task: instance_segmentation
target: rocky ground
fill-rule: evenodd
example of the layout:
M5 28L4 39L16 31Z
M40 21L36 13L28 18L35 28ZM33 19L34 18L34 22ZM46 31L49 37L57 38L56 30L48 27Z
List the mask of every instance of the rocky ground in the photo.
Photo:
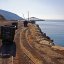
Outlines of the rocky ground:
M13 64L64 64L64 47L56 46L55 45L53 42L53 40L52 40L47 36L46 35L43 31L42 33L41 30L38 25L29 23L28 26L29 27L23 27L23 23L19 22L19 27L16 31L16 32L14 40L16 44L16 57L13 58ZM7 64L11 64L11 61L7 63ZM0 64L1 64L1 63L3 59L1 61L0 59Z

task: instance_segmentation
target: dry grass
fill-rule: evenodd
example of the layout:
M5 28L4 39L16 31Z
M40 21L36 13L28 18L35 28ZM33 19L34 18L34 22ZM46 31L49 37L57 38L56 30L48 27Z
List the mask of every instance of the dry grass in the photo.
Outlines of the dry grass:
M42 36L40 32L38 27L34 24L28 24L28 28L25 28L28 30L24 30L23 23L24 22L18 22L19 25L17 26L20 27L16 30L15 34L16 32L14 40L16 44L16 51L17 49L16 53L16 57L14 57L14 64L64 64L64 47L54 46L53 46L50 44L48 44L52 42L51 41L45 37ZM0 21L0 25L7 25L5 24L10 25L11 25L11 22L2 21L4 22ZM20 34L21 32L21 36ZM1 39L0 42L1 43ZM0 45L1 47L1 44Z

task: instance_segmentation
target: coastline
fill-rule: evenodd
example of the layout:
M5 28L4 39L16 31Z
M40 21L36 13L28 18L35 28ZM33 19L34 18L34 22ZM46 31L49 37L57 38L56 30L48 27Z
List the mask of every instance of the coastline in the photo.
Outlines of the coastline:
M63 25L64 27L64 22L59 20L60 21L56 20L45 20L47 21L40 22L36 21L36 24L38 24L42 31L43 33L44 31L47 35L48 36L52 39L54 40L55 45L58 45L64 47L64 32Z
M64 64L64 47L57 46L53 43L53 39L52 41L50 37L45 34L47 33L42 32L39 26L39 25L32 23L28 23L28 26L26 27L25 28L23 22L18 22L18 27L19 27L16 32L14 40L16 44L16 50L17 48L16 53L16 57L13 58L14 64L19 64L17 63L22 64L26 64L27 61L27 64L30 64L28 63L33 64ZM8 64L9 64L9 63L7 60ZM1 60L0 62L2 62Z
M52 48L60 50L64 50L64 47L57 45L56 46L53 42L53 39L52 41L50 37L45 34L47 33L42 32L40 27L38 26L40 25L34 24L29 24L31 23L28 24L29 28L32 32L33 37L35 37L40 44L50 45ZM36 37L34 36L37 35ZM44 42L42 41L45 40ZM31 27L31 28L30 29L30 27ZM32 31L32 29L33 29L33 30Z
M61 64L62 63L62 64L64 63L63 61L64 61L63 57L64 58L64 47L61 46L58 46L53 43L53 40L51 40L51 38L48 37L48 36L46 36L46 34L45 34L41 31L40 27L37 25L36 24L32 24L30 23L28 24L28 28L30 32L30 36L28 34L27 39L28 39L30 46L34 47L34 49L36 49L36 51L39 51L40 54L41 56L44 55L44 59L46 57L45 61L46 60L47 64L49 63L49 64L51 63L51 64L57 64L58 63L58 64ZM46 63L43 63L43 64L46 64ZM60 60L59 62L58 60ZM51 62L49 63L49 62ZM30 40L30 41L29 40Z

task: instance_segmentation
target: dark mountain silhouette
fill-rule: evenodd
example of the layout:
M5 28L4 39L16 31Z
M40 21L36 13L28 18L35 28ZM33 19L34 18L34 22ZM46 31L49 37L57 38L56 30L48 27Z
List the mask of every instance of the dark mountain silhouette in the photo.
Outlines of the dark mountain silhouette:
M22 17L18 16L18 15L11 12L10 12L3 10L0 9L0 16L5 18L7 20L19 20L24 19Z

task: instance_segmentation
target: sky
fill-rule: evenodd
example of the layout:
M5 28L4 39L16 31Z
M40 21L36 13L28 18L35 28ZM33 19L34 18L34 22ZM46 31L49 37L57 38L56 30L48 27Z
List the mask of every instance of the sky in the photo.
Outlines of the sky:
M12 12L19 15L20 16L24 18L27 18L28 16L28 10L29 12L29 17L35 17L43 19L57 19L64 20L64 0L0 0L0 9Z

